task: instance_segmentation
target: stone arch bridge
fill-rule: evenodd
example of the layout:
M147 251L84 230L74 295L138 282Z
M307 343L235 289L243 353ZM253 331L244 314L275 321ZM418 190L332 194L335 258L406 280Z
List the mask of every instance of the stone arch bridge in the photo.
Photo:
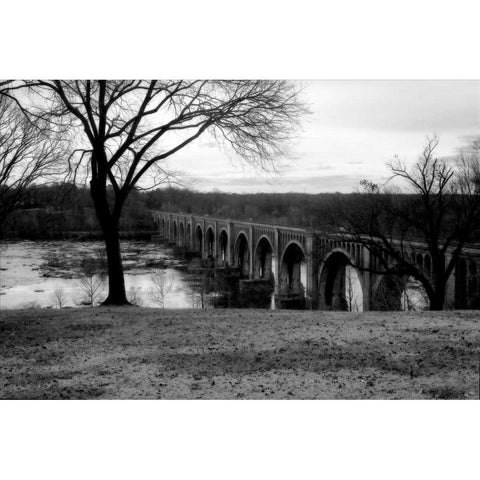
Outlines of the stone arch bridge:
M289 227L205 216L157 211L152 211L158 238L196 253L203 259L210 259L217 268L225 267L238 269L242 279L273 282L275 299L278 305L301 302L307 308L327 310L339 310L352 309L352 299L349 295L347 276L349 269L354 272L357 293L355 309L363 310L399 309L402 292L390 285L386 276L373 273L378 270L381 252L376 255L364 245L358 242L345 240L345 236L327 234L310 229ZM468 308L472 298L479 295L480 281L480 246L466 250L466 256L460 260L447 285L446 308ZM431 258L424 244L417 242L412 245L412 255L417 265L421 267L426 275L431 275Z

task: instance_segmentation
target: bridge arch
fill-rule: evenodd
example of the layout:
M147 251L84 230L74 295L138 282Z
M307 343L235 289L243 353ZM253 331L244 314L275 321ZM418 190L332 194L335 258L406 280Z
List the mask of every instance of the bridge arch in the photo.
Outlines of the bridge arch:
M166 233L165 228L165 218L162 218L162 222L161 223L162 227L161 232L162 236L165 236Z
M241 276L248 277L250 268L250 253L248 241L247 236L244 231L239 232L235 241L234 250L234 266L238 267L240 271Z
M306 257L305 252L301 244L294 240L286 245L281 256L279 286L279 293L281 297L288 297L289 300L303 302L305 298L307 273Z
M413 310L424 310L428 308L429 304L429 300L424 287L419 281L408 275L391 275L386 274L379 275L372 288L372 295L371 310L388 311Z
M428 296L424 287L421 282L417 280L412 277L407 276L404 280L403 289L401 295L401 301L400 310L425 310L429 308L430 302Z
M171 232L170 231L170 219L167 219L167 233L166 231L167 235L168 241L170 241Z
M195 236L194 243L195 251L197 251L202 257L203 255L203 232L202 228L200 224L197 224L195 231Z
M225 265L227 261L228 257L227 255L228 249L228 234L226 230L222 229L219 236L219 243L218 256L217 260L221 265Z
M274 272L273 271L273 247L270 240L266 235L262 235L258 241L255 249L254 262L254 278L258 278L268 280L273 279Z
M206 233L206 253L207 257L213 257L214 253L215 245L215 236L212 227L208 227Z
M458 260L455 267L455 309L480 309L480 291L479 286L480 282L479 269L475 260L461 257Z
M332 310L357 311L363 311L364 307L364 285L363 278L349 252L342 248L335 248L327 254L323 260L318 276L319 280L319 296L320 308Z

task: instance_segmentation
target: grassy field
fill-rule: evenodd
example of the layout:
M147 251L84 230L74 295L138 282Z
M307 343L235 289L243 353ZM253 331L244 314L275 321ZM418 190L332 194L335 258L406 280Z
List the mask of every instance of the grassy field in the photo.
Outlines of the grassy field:
M479 395L480 313L470 312L414 313L356 313L305 311L217 310L182 311L145 309L135 307L113 308L100 307L79 309L0 311L0 399L137 399L429 399L436 398L477 399Z

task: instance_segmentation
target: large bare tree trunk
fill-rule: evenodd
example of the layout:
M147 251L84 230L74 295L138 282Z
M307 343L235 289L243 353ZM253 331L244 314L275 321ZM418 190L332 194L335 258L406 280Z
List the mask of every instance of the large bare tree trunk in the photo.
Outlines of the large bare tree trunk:
M109 283L109 292L107 298L103 303L105 305L129 305L130 303L127 299L126 294L119 236L118 221L109 209L105 178L98 174L91 182L91 195L103 234L105 242L107 258Z
M434 267L433 277L431 283L431 292L427 292L429 297L430 305L430 310L435 311L443 310L444 309L446 290L446 283L444 271L444 262L443 258L439 260L437 257ZM435 269L440 270L435 273Z
M105 305L123 305L130 304L127 299L126 294L120 246L118 228L116 225L115 228L106 229L102 228L105 240L108 264L109 284L109 293L107 299L102 303Z
M439 311L444 309L445 293L444 289L439 289L441 290L435 290L434 294L430 296L429 301L430 299L430 310L433 311Z

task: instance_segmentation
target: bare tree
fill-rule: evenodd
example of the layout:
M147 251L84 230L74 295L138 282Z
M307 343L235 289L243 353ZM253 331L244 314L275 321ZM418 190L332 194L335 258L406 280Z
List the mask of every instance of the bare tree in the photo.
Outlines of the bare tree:
M190 296L192 303L192 308L197 309L197 308L206 309L206 293L207 293L205 277L196 280L194 285L190 290Z
M44 181L53 175L60 173L60 136L44 129L44 122L37 120L32 121L24 116L14 101L6 96L0 94L0 230L9 214L21 204L26 190L29 186L41 179Z
M83 275L80 279L80 286L82 293L82 303L92 306L92 307L98 305L104 296L105 283L105 279L102 275L94 274L87 275Z
M58 288L54 290L53 294L53 298L57 307L61 309L65 306L66 302L66 298L64 290L62 288Z
M15 83L9 86L9 93L13 98L17 90L27 87L41 99L36 109L18 96L17 101L28 115L35 118L48 118L54 123L63 125L72 121L72 129L78 128L80 141L71 157L73 171L76 175L83 174L89 179L91 194L105 241L108 260L109 280L109 293L105 304L127 304L118 230L119 221L126 198L134 188L147 188L169 180L170 173L164 161L208 132L245 161L264 168L274 167L279 158L286 153L288 145L302 116L307 110L299 100L299 93L293 83L282 81L87 81L34 81Z
M401 180L406 187L406 191L387 186L381 187L369 181L362 181L364 202L356 202L359 208L344 212L343 236L363 244L376 259L375 273L400 278L412 278L419 282L425 290L432 310L444 309L447 282L458 260L468 243L478 241L480 230L480 162L478 151L465 149L454 162L436 157L435 152L439 140L435 137L429 140L419 160L410 169L397 158L389 165L393 179ZM428 253L429 265L418 261L419 252Z
M402 293L402 309L408 311L412 311L425 310L428 305L428 298L426 294L425 290L419 281L411 278L409 278L406 283Z
M190 295L192 302L192 307L204 309L208 307L207 300L212 292L215 296L214 289L214 284L213 279L210 272L207 270L196 277L190 290Z
M132 286L129 290L128 292L128 296L127 297L130 304L141 307L143 303L139 289Z
M154 301L160 304L161 308L165 308L165 301L168 294L174 290L175 286L175 279L170 275L166 274L166 271L160 270L151 275L151 279L153 286L151 291L151 295Z

